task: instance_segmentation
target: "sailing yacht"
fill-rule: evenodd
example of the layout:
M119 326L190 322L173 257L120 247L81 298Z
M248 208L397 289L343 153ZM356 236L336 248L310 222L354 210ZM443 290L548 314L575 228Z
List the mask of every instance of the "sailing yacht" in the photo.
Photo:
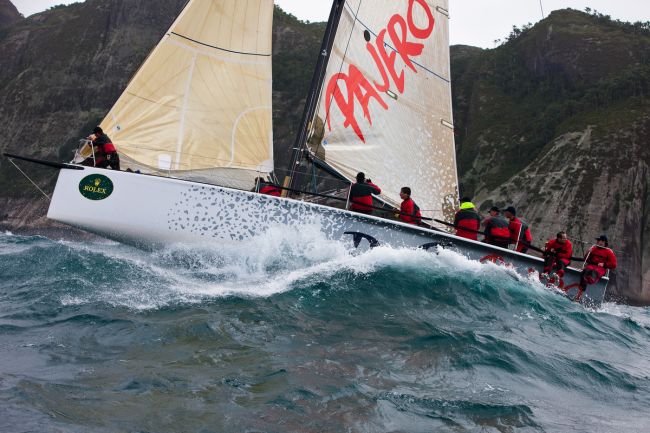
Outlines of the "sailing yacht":
M542 259L448 234L444 223L451 223L457 206L458 189L453 130L448 29L449 25L448 0L334 0L295 148L294 172L284 180L285 191L298 189L295 169L304 155L314 165L351 184L360 170L368 174L384 190L378 198L386 207L399 209L399 188L409 185L425 219L434 222L432 226L419 226L315 203L306 193L294 198L263 195L250 191L257 177L272 178L274 169L271 98L272 86L272 0L191 0L132 79L100 126L111 137L121 156L123 172L69 164L53 164L61 169L48 213L48 218L136 246L147 247L177 243L225 243L253 241L271 228L309 225L318 227L327 238L345 241L361 249L381 245L430 249L451 248L473 259L503 263L525 273L542 268ZM582 300L597 305L603 300L608 279L589 286ZM576 287L581 271L569 269L560 285Z

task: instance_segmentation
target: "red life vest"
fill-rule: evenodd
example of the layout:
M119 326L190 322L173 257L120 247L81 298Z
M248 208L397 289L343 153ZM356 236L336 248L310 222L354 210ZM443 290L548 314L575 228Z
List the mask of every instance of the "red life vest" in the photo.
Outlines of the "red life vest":
M489 243L495 243L498 245L504 245L507 247L508 242L510 238L509 222L504 218L500 216L495 216L487 219L485 224L486 240Z
M479 214L473 209L466 209L464 210L459 210L455 216L454 226L456 227L456 235L465 238L473 240L478 240L478 232L481 221Z
M371 194L381 194L381 189L376 185L370 182L360 183L357 182L351 186L350 195L350 210L366 213L372 212L373 199Z
M529 244L532 242L532 235L528 224L524 221L516 217L515 217L510 221L509 226L511 243L520 243L523 241Z
M106 152L105 154L103 145L94 145L94 151L93 149L94 155L95 165L96 167L101 165L102 164L106 161Z
M100 134L95 136L95 141L94 139L93 144L98 150L102 155L116 153L116 149L111 140L106 134Z
M106 154L112 153L116 153L117 152L115 146L110 142L103 144L103 152Z
M567 239L564 243L560 243L557 239L551 239L546 243L545 252L554 252L557 259L561 259L570 262L573 252L572 243Z
M263 194L268 195L279 197L281 196L281 190L274 185L273 184L263 183L259 191L259 193Z
M401 203L400 214L399 219L407 223L416 225L421 222L421 214L420 209L411 198L408 198Z
M599 264L602 263L604 269L615 269L617 266L617 259L615 255L612 250L606 247L593 246L589 251L587 258L587 264L600 267Z
M606 247L601 247L596 245L596 246L591 247L586 257L586 265L585 265L581 276L581 280L579 284L580 288L577 298L578 299L582 296L582 292L586 289L587 285L596 283L606 274L608 269L615 269L617 266L617 260L615 255L612 250Z

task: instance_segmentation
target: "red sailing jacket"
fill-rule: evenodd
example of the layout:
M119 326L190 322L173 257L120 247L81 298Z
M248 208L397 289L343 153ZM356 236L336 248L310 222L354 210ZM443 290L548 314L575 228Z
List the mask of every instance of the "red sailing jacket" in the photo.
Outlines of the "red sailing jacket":
M555 253L555 257L560 260L563 260L566 265L570 263L573 252L572 243L567 239L564 244L559 242L557 239L552 239L547 242L545 247L545 251Z
M510 239L510 243L516 244L524 241L529 244L532 242L532 235L529 227L527 223L523 221L516 217L515 217L509 222ZM516 237L519 235L519 238Z
M262 183L260 188L259 193L273 196L280 197L281 195L281 190L274 185L272 184L266 183Z
M401 203L399 219L407 223L418 225L421 221L421 213L419 208L411 198L408 198Z
M500 243L507 244L510 237L509 223L508 220L500 216L496 216L487 218L485 224L486 240L489 244L491 242L496 242Z
M102 157L102 161L104 159L104 155L112 153L116 153L116 149L111 140L106 134L102 134L97 136L93 142L93 145L98 147Z
M459 210L455 216L454 225L456 228L456 235L465 238L473 240L478 240L478 235L477 231L479 230L481 219L478 213L473 209L466 209L464 210Z
M117 152L115 147L114 147L113 143L109 142L110 143L105 143L103 146L103 150L105 154L114 153L116 153Z
M381 189L376 185L370 182L364 183L355 183L351 186L350 195L351 204L350 205L350 210L367 213L371 212L372 210L373 201L372 194L381 194Z
M617 259L614 253L610 248L597 246L593 246L589 251L587 257L587 264L596 267L600 267L599 264L602 263L604 269L609 269L614 270L617 266Z

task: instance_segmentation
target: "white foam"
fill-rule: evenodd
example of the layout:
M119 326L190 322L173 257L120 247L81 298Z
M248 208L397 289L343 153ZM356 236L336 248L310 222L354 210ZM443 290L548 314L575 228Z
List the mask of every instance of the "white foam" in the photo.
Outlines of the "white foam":
M103 255L106 261L114 260L119 263L110 266L124 267L124 273L143 276L133 281L113 281L82 294L66 294L59 299L65 306L97 301L137 309L154 309L173 303L194 303L225 296L266 297L285 292L305 283L310 286L321 281L326 282L341 271L363 276L385 267L395 267L445 275L502 281L505 274L520 282L523 290L531 290L531 286L545 290L539 283L510 269L491 264L481 264L451 250L441 250L436 254L430 251L392 248L383 246L359 254L352 248L351 243L327 240L317 226L302 226L298 228L286 228L271 230L254 240L220 245L209 243L198 246L171 246L163 251L147 252L116 243L86 243L66 242L62 244L85 255L90 253Z
M601 307L597 311L597 312L625 319L628 319L640 326L650 329L650 308L635 307L611 303L603 303Z

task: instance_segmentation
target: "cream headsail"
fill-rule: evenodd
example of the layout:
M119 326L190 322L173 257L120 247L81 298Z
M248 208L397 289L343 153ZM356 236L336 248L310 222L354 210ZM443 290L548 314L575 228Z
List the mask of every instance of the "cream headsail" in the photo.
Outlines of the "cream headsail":
M139 169L149 173L169 174L176 177L247 189L252 187L254 177L273 172L272 115L272 61L271 54L273 0L190 0L182 12L136 74L101 124L120 152L123 168Z
M450 81L448 24L448 0L348 0L345 4L335 37L308 142L311 153L352 182L361 170L383 189L382 200L399 207L401 186L409 186L417 203L426 217L450 220L458 197Z

